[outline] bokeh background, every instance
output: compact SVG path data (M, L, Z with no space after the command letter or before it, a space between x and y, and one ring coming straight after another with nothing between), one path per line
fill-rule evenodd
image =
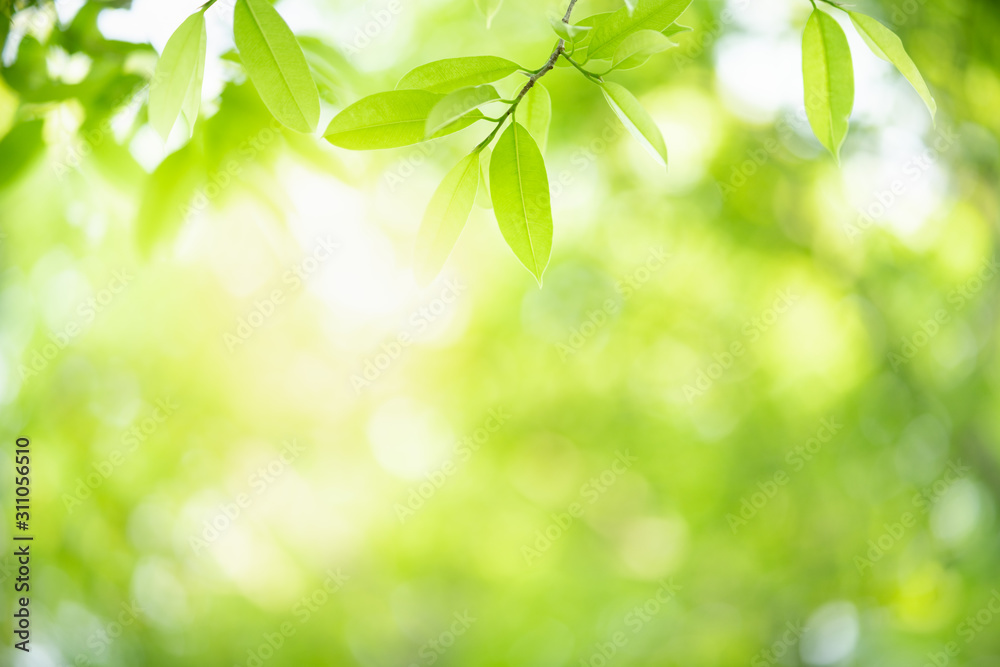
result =
M865 0L857 6L897 30L940 105L935 126L905 79L870 53L847 25L857 73L857 104L839 168L812 137L801 106L800 34L811 7L808 0L694 1L678 47L615 79L634 90L663 130L672 160L666 175L623 130L595 87L566 67L544 77L555 107L547 159L556 221L554 251L542 290L506 248L490 210L476 208L440 280L421 291L411 277L412 246L423 209L442 175L487 133L483 124L423 146L358 155L275 126L232 57L231 2L210 8L205 105L190 142L180 126L165 146L146 121L145 86L168 35L200 2L66 2L18 10L0 34L0 424L5 516L11 511L14 438L32 439L33 635L30 656L13 649L6 610L0 663L14 665L332 665L635 666L762 665L1000 665L998 328L999 9L985 0ZM285 0L277 6L311 53L329 116L361 96L388 89L412 66L443 57L494 53L537 68L554 43L546 18L560 3L507 0L489 30L472 0L373 1ZM10 555L0 558L4 608L13 602ZM580 0L575 17L617 7L616 1Z

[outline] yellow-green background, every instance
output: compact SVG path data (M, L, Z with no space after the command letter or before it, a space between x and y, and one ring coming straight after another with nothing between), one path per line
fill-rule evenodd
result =
M87 3L72 22L31 19L32 38L6 53L0 93L0 402L5 545L10 543L14 438L32 440L32 653L10 650L11 561L3 559L4 665L243 665L287 621L296 630L264 665L430 665L421 649L467 610L475 620L434 665L600 665L600 648L621 630L628 639L608 664L655 666L840 664L919 667L951 641L960 650L947 665L1000 665L1000 617L970 636L959 624L987 606L999 585L997 501L1000 496L996 253L1000 117L1000 10L986 0L864 1L857 6L897 29L940 104L935 128L907 83L852 36L859 102L839 168L820 148L802 119L797 40L811 7L806 0L731 4L736 19L720 24L721 3L695 0L675 49L613 79L630 87L658 121L672 155L666 175L619 126L596 87L563 67L542 79L554 98L548 161L555 216L554 249L541 291L505 246L490 211L476 208L439 282L421 291L410 276L412 246L423 208L442 175L487 133L483 123L427 146L355 155L288 131L271 135L270 118L237 66L225 60L227 3L209 9L209 72L202 118L187 144L178 126L167 149L146 124L143 85L153 68L157 49L198 2ZM277 6L295 30L345 50L365 26L389 13L388 24L338 66L339 106L392 86L407 69L435 58L492 53L538 68L555 41L546 19L559 3L507 0L488 31L472 0L369 3L287 0ZM178 406L78 504L66 500L151 415L158 399ZM218 539L196 553L190 540L239 493L253 500ZM447 460L454 472L405 523L394 507ZM585 512L530 564L522 549L575 501ZM283 303L233 351L223 337L277 288ZM357 391L351 379L402 333L413 339L371 385ZM339 248L301 287L282 279L328 236ZM628 450L637 461L592 502L581 488ZM634 634L627 615L672 580L677 594ZM302 623L295 606L339 570L348 581ZM736 531L730 516L781 471L787 481ZM818 434L824 419L843 425L799 471L786 456ZM848 231L895 179L904 184L884 214L854 238ZM255 470L276 461L286 440L303 449L259 494ZM460 443L484 426L492 409L510 415L466 461ZM908 512L915 518L869 568L857 561ZM71 324L79 332L34 374L20 370ZM567 356L575 332L610 298L614 313ZM210 201L184 209L197 189L228 170L237 173ZM94 318L83 314L121 270L131 279ZM101 640L125 604L143 610L113 642ZM794 305L752 336L748 331L786 290ZM709 370L720 376L698 397L683 391ZM710 365L736 342L743 350L721 374ZM618 4L581 0L577 18ZM919 343L911 359L890 360L905 340ZM642 272L656 250L670 256L658 270ZM736 168L754 172L724 198ZM953 140L914 164L940 134ZM615 287L628 276L642 284L631 292ZM774 646L785 654L772 662L760 652ZM451 304L446 280L461 286ZM929 488L933 503L913 502Z

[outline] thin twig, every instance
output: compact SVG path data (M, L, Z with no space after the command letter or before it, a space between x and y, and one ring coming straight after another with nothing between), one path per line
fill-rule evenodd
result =
M505 112L497 119L495 127L488 137L476 147L480 150L491 142L507 118L513 115L519 103L541 77L554 68L559 56L565 53L565 43L564 39L559 39L555 48L543 66L534 72L530 73L528 80ZM578 0L570 0L567 10L562 21L568 24L570 16L575 5Z
M563 22L568 24L570 16L575 5L578 0L570 0L567 10L562 20Z

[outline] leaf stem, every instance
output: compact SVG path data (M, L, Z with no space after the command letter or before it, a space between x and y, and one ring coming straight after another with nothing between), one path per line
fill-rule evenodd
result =
M611 71L610 69L602 74L596 74L585 69L569 55L564 52L561 55L585 76L596 83L603 83L602 76L607 74Z
M547 60L539 69L534 71L524 70L529 76L527 83L523 86L516 97L510 103L510 107L497 119L489 119L497 124L487 138L477 146L475 150L480 150L490 143L504 124L507 118L513 115L516 108L520 102L540 78L553 69L560 55L565 55L565 40L559 39L554 49ZM570 0L562 21L568 24L571 13L578 0ZM584 73L590 75L581 68Z

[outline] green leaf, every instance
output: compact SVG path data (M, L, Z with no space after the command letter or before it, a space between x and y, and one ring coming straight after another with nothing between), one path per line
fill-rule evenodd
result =
M356 81L357 73L341 53L318 38L306 36L297 39L317 85L321 98L335 104L345 97L352 84Z
M588 30L586 33L577 39L570 50L573 58L580 64L586 63L588 59L588 47L593 30ZM576 27L594 28L607 18L612 15L612 11L589 16L582 19L576 23ZM563 58L559 58L556 63L556 67L572 67L573 65Z
M516 118L531 134L543 155L546 148L548 134L552 116L551 98L547 89L537 80L519 104L516 110Z
M199 11L189 17L176 29L167 42L158 63L149 89L149 121L165 142L179 115L183 112L189 126L192 130L200 104L206 54L207 36L204 12Z
M634 11L629 11L629 7L624 7L599 21L591 35L588 52L590 59L610 59L623 40L631 34L641 30L653 30L660 32L669 27L690 4L691 0L638 0Z
M480 164L480 185L477 192L476 201L477 206L484 209L492 209L492 204L489 185L489 167L491 156L491 152L488 147L484 147L481 153Z
M852 22L858 32L875 55L893 64L897 69L910 83L923 100L933 119L936 115L936 103L932 96L917 67L905 50L899 37L885 26L875 19L863 14L852 12L848 12Z
M503 58L492 56L477 56L473 57L452 58L436 61L417 67L404 75L397 85L395 89L421 89L436 93L449 93L462 88L493 82L501 79L520 69L519 65Z
M637 5L637 0L625 0L625 5L629 12L633 13Z
M835 19L816 8L807 21L803 36L803 75L807 116L814 133L821 143L839 160L839 150L846 136L854 97L853 70L851 56L846 36Z
M483 85L459 89L443 97L432 109L427 118L425 132L427 136L432 136L466 114L482 105L499 99L499 95L494 87L490 85Z
M500 10L503 0L475 0L476 6L486 19L487 30L489 29L493 19Z
M584 26L574 25L564 22L561 18L554 16L550 16L549 19L550 24L557 35L568 43L573 43L583 36L592 29L590 26Z
M637 67L645 63L651 55L664 51L678 45L662 33L654 30L640 30L630 35L623 40L615 51L612 63L612 69L629 69Z
M330 123L324 134L329 143L348 149L361 150L391 148L413 144L427 139L425 132L428 118L431 112L445 96L422 90L396 90L375 94L361 99L340 112ZM466 116L437 132L434 136L442 136L464 128L483 117L481 113L475 112Z
M520 261L536 278L541 286L543 273L548 263L552 246L553 228L549 188L543 157L531 135L522 125L514 121L501 136L496 145L490 163L489 175L492 201L501 232L509 246Z
M692 30L692 28L675 22L670 25L661 32L668 37L685 32L688 32Z
M652 118L629 91L620 85L612 82L604 82L602 88L606 99L613 110L628 130L646 149L655 160L665 167L667 163L667 150L661 132Z
M291 30L267 0L237 0L234 12L234 39L245 69L267 108L277 120L292 129L311 134L316 128L320 113L319 94L304 55Z
M475 150L456 165L446 176L433 195L425 213L416 241L414 267L417 280L422 286L426 286L439 274L467 221L476 198L480 176L480 150Z

